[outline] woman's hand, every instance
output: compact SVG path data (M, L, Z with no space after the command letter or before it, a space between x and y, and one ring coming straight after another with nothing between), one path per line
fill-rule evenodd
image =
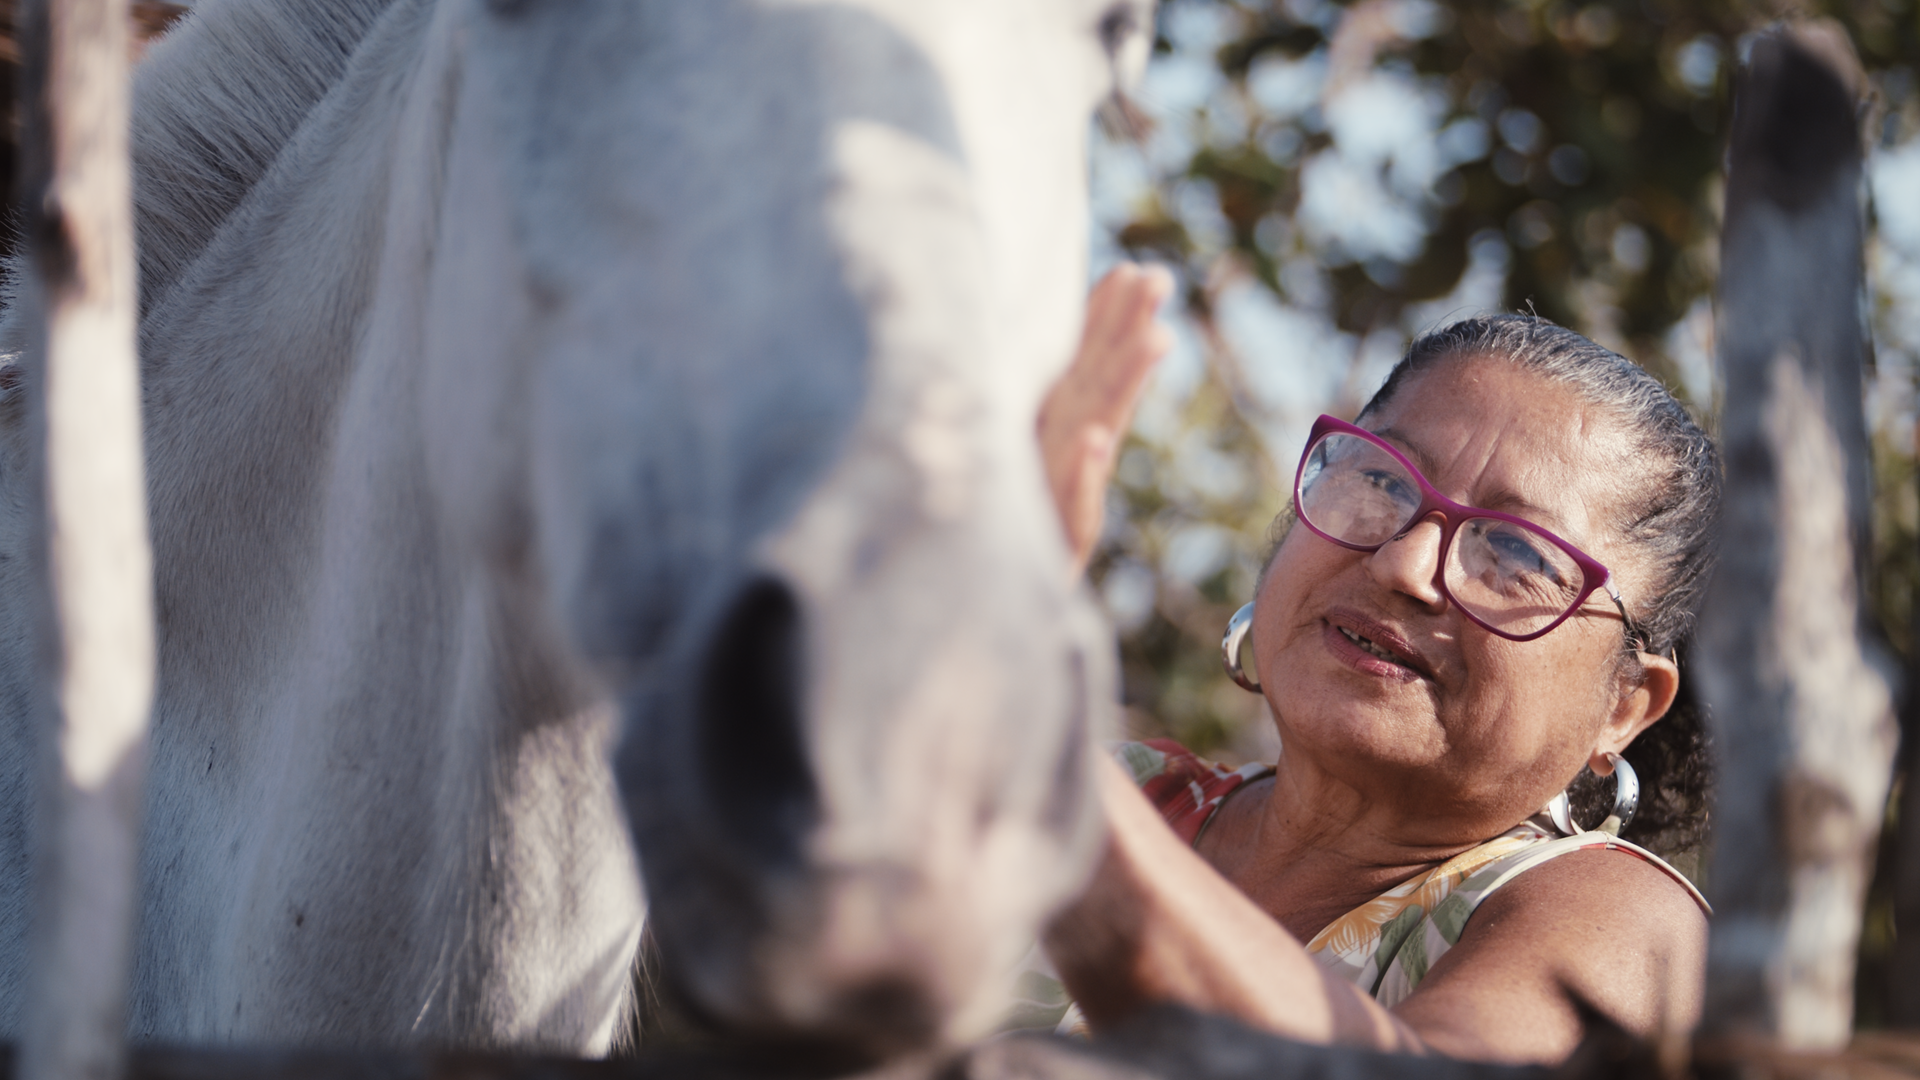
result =
M1105 491L1114 467L1118 449L1148 375L1172 345L1171 333L1154 316L1173 288L1172 276L1161 268L1122 263L1098 282L1089 298L1084 332L1076 357L1045 398L1038 419L1037 432L1049 483L1077 569L1083 569L1101 532Z

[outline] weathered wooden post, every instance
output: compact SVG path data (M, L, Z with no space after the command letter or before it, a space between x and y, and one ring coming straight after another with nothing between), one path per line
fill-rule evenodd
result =
M1901 713L1903 781L1899 799L1893 869L1894 942L1887 974L1887 1020L1890 1026L1911 1030L1920 1028L1920 648L1909 655ZM1920 640L1920 607L1913 612L1914 640Z
M1729 160L1717 330L1726 389L1721 434L1729 491L1722 560L1700 629L1698 671L1709 706L1720 771L1709 885L1714 906L1704 1036L1759 1036L1793 1048L1834 1047L1850 1036L1855 952L1874 842L1883 812L1895 740L1890 689L1862 652L1858 576L1865 563L1870 488L1863 406L1861 145L1856 108L1865 80L1842 33L1821 24L1801 24L1759 34L1738 82Z
M32 1078L108 1078L124 1069L124 1017L136 883L136 852L154 663L152 598L135 346L137 294L128 154L128 0L32 0L23 11L24 202L32 264L23 299L40 310L28 375L44 444L45 565L51 589L52 715L34 827L36 890L34 980L21 1048L20 1075Z

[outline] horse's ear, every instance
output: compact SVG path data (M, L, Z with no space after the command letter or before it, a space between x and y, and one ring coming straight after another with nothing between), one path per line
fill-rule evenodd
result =
M805 737L802 619L797 601L785 584L771 577L757 577L740 589L707 645L700 675L696 727L701 789L709 795L707 808L728 839L766 866L801 860L803 841L818 819L818 797Z

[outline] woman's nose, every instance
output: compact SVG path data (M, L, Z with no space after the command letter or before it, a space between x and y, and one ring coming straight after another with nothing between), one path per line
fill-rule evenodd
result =
M1446 600L1440 585L1442 522L1437 514L1418 523L1400 537L1385 544L1368 558L1368 571L1379 584L1410 596L1434 611L1443 610Z

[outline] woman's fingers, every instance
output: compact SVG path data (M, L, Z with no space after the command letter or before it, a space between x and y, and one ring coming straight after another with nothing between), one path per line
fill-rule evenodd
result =
M1151 369L1171 346L1171 333L1155 319L1159 308L1172 291L1172 277L1162 268L1122 264L1102 278L1090 295L1082 340L1072 364L1049 392L1040 412L1038 432L1048 479L1077 567L1084 566L1100 533L1105 490L1113 469L1121 432L1125 432Z
M1087 325L1077 357L1068 377L1086 397L1083 404L1113 426L1122 430L1154 365L1171 348L1171 332L1156 320L1157 312L1173 289L1172 277L1164 268L1121 264L1103 278L1090 298Z

